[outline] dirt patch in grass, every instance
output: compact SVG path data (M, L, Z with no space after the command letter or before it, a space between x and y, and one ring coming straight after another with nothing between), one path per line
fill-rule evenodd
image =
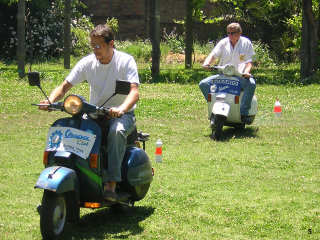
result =
M183 54L178 53L174 53L170 52L166 57L165 60L167 64L170 63L183 63L185 60L185 55ZM198 62L202 63L206 59L207 55L201 54L197 54L192 56L192 59L196 61L194 62Z

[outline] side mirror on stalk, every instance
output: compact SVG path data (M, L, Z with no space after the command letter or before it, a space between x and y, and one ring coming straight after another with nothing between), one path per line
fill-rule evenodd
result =
M130 93L131 83L127 81L121 80L117 79L119 80L116 80L116 83L115 94L128 95Z
M118 94L124 95L128 95L130 92L131 87L131 83L127 81L117 79L116 82L115 92L100 106L100 108L104 105L113 97Z
M39 72L29 72L27 73L28 77L29 86L37 86L42 92L46 98L49 102L50 106L51 104L51 103L47 96L44 92L42 88L41 89L40 80L40 76Z

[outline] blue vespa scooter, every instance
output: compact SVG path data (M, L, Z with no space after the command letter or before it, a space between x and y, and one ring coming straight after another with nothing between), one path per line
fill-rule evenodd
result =
M108 108L95 106L85 101L84 97L77 95L68 95L63 102L53 103L48 106L49 110L56 111L63 111L69 113L71 117L62 118L55 121L50 127L46 143L46 148L44 152L43 161L45 167L34 186L44 190L42 202L38 209L40 216L40 228L43 239L53 239L61 237L65 229L67 222L78 222L80 215L80 207L95 209L105 207L117 208L124 204L133 206L134 202L144 198L153 179L153 168L145 151L145 143L148 139L148 134L134 132L127 138L127 147L121 169L123 181L117 184L117 193L118 197L116 202L106 202L103 196L104 184L107 180L107 153L106 130L102 130L98 120L108 115ZM130 87L130 83L123 81L117 81L114 95L119 94L128 95ZM39 87L43 93L38 72L28 73L29 85ZM143 145L143 149L139 147L141 141Z

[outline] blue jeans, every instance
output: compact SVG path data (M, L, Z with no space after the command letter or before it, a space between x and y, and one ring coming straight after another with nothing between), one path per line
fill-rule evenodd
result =
M135 116L133 111L123 114L121 118L113 118L108 121L109 128L108 141L108 182L121 182L121 166L124 155L126 150L127 140L127 136L134 130L135 126Z
M248 115L250 110L251 106L252 99L254 95L256 87L256 83L254 78L249 78L249 79L235 76L238 80L239 79L241 86L243 90L243 94L241 103L240 108L240 114L243 115ZM218 75L214 75L204 79L199 83L199 87L203 94L207 102L208 100L208 94L210 91L211 81Z

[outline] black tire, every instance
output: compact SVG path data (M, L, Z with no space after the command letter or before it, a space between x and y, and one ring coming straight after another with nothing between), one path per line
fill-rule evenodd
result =
M212 134L211 138L217 141L219 141L221 139L223 127L225 123L227 117L219 115L215 115L214 118L214 125L212 127Z
M67 206L67 221L75 224L79 223L80 219L80 206L78 202L76 196L76 194L73 190L72 192L68 192L66 196L67 196L67 201L68 199Z
M63 233L65 229L67 222L67 202L66 198L64 194L57 194L51 191L45 190L43 195L41 211L40 220L40 228L43 239L46 240L59 238Z
M134 201L138 201L144 198L148 191L150 186L150 183L146 183L148 184L144 184L135 186L130 186L129 190L131 195L130 199Z

